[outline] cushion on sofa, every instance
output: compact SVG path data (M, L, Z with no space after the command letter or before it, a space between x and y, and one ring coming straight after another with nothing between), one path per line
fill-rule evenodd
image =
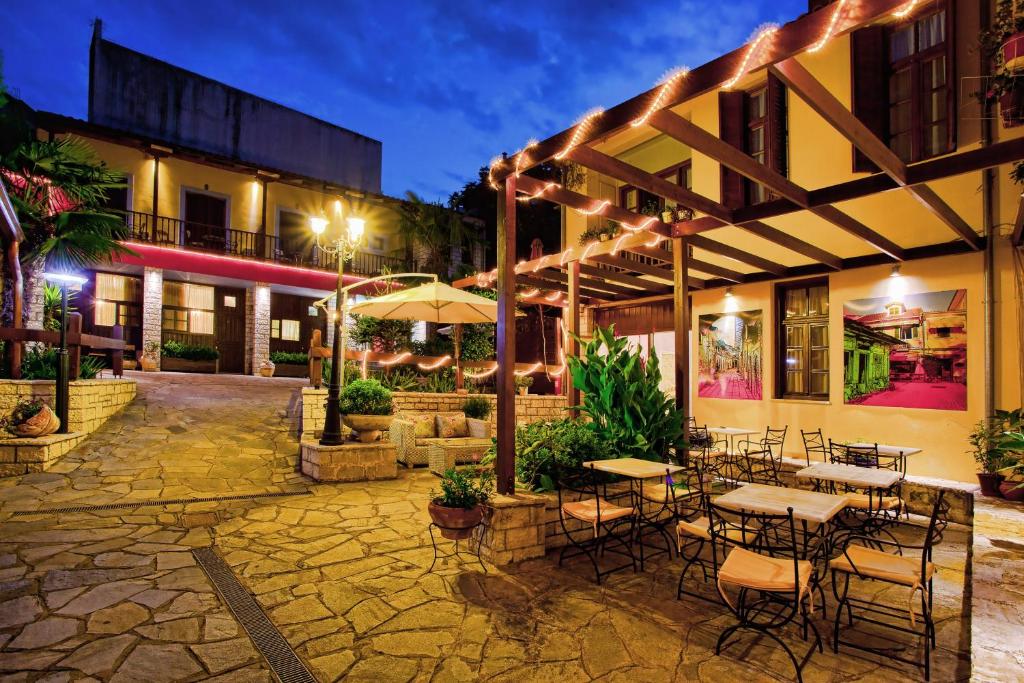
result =
M437 436L435 425L434 415L427 413L408 413L403 415L403 419L412 423L414 427L414 436L417 440L423 438L433 438Z
M436 424L437 436L440 438L463 438L468 436L468 427L465 415L461 413L450 415L436 415Z

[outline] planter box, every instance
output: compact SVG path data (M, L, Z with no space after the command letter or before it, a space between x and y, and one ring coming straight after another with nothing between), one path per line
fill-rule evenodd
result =
M275 367L274 375L278 377L303 378L308 377L309 373L309 369L307 364L293 364L277 363Z
M219 359L204 361L168 357L166 355L161 357L161 371L167 371L217 374L219 365Z

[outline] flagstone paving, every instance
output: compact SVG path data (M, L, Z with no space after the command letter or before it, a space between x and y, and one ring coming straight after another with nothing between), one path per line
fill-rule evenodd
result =
M619 573L598 588L582 564L559 568L551 557L483 574L478 566L444 562L428 573L432 557L425 506L437 479L423 470L403 471L396 481L315 486L295 473L297 450L289 406L299 382L164 374L140 377L139 399L62 461L58 471L0 483L0 680L271 681L270 671L193 559L191 548L213 545L319 680L388 681L791 680L791 667L780 649L745 638L714 657L713 642L732 618L717 604L675 599L678 562L651 562L646 573ZM936 607L939 649L934 658L933 680L963 680L969 675L962 610L966 533L956 529L937 551ZM853 652L831 653L829 624L818 621L827 649L810 660L805 681L880 681L920 676L908 667L891 668L882 658ZM11 515L13 511L261 491L291 491L309 487L314 495L265 499L148 506L74 513ZM906 604L905 590L890 593L893 604Z

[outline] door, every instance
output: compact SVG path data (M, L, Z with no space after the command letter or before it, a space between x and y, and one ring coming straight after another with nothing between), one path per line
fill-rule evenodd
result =
M279 252L278 259L299 263L314 263L313 258L314 244L308 220L305 215L292 211L280 210L278 220Z
M225 250L227 219L227 199L201 192L185 190L184 197L185 245L197 248L221 251Z
M215 303L216 307L216 345L220 353L219 372L241 374L245 373L245 290L217 286Z

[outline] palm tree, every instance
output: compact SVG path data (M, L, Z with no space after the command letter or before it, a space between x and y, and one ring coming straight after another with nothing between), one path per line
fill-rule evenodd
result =
M426 202L413 192L409 191L400 209L399 230L412 250L414 259L420 272L428 272L447 278L451 261L451 246L462 246L468 235L461 217L457 212L437 202Z
M25 235L22 260L29 291L26 297L26 308L41 306L42 292L39 282L43 268L84 268L109 261L113 255L134 253L119 242L130 235L124 218L105 208L108 191L124 186L124 175L110 169L96 157L91 147L81 139L69 137L49 141L33 140L22 142L0 158L0 175L7 189ZM42 313L34 311L36 318Z

